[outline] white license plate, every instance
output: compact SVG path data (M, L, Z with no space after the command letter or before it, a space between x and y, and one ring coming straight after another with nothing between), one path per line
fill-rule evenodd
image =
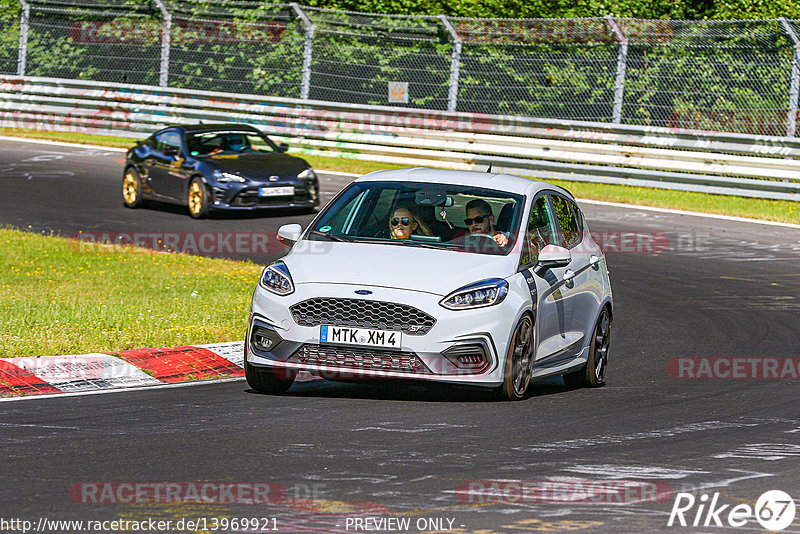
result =
M344 327L320 325L320 343L334 343L363 346L370 346L396 348L401 348L401 332Z
M258 193L258 197L267 197L288 196L292 196L295 194L295 190L294 186L283 186L281 187L263 187L259 188Z

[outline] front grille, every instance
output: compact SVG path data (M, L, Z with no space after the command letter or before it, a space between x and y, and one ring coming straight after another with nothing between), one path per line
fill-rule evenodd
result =
M432 328L436 321L433 317L422 311L411 306L387 302L342 298L315 298L301 302L290 307L291 313L296 323L302 326L313 326L326 325L401 331L406 334L413 335L424 335Z
M326 366L358 370L387 371L417 374L431 374L430 371L415 353L391 351L381 349L304 344L287 362L292 363Z

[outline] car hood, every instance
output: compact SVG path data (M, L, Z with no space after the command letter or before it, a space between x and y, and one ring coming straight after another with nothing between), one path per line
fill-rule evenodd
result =
M310 166L302 159L280 153L270 154L252 154L208 156L205 161L220 171L234 173L258 181L270 181L270 177L277 176L279 180L295 180L298 174Z
M355 286L374 286L413 290L444 296L465 285L490 278L504 278L514 273L516 268L514 254L499 256L387 244L349 243L314 241L299 241L284 259L295 284L315 283L348 284Z

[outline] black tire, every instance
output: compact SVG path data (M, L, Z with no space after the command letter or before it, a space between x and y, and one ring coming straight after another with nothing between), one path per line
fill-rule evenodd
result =
M141 179L139 174L134 167L130 167L125 170L122 183L122 193L124 205L129 208L134 209L142 206L144 202L142 191Z
M586 387L599 387L605 384L605 376L608 363L608 354L610 343L611 317L608 308L604 307L600 314L593 330L586 364L576 371L563 375L565 385L575 388Z
M294 375L281 369L275 368L261 368L252 365L245 359L244 366L246 379L249 386L254 390L260 393L276 395L281 395L287 392L294 381Z
M200 177L193 177L190 181L187 190L187 203L190 215L194 218L198 219L207 217L210 211L210 206L208 192Z
M520 319L515 329L506 358L504 377L504 381L499 390L500 397L505 400L515 401L523 398L530 383L532 371L534 345L533 340L534 333L533 326L533 319L527 314Z

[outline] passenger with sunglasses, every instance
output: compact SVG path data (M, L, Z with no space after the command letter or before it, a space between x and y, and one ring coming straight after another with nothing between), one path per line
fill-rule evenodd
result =
M408 239L412 233L420 233L429 236L433 234L425 223L408 207L397 207L394 211L389 219L389 228L391 239Z
M503 247L508 244L508 236L501 232L496 230L494 226L495 219L492 213L491 205L486 201L482 199L474 199L466 204L466 217L464 221L471 234L482 234L490 236L496 242L498 246Z

